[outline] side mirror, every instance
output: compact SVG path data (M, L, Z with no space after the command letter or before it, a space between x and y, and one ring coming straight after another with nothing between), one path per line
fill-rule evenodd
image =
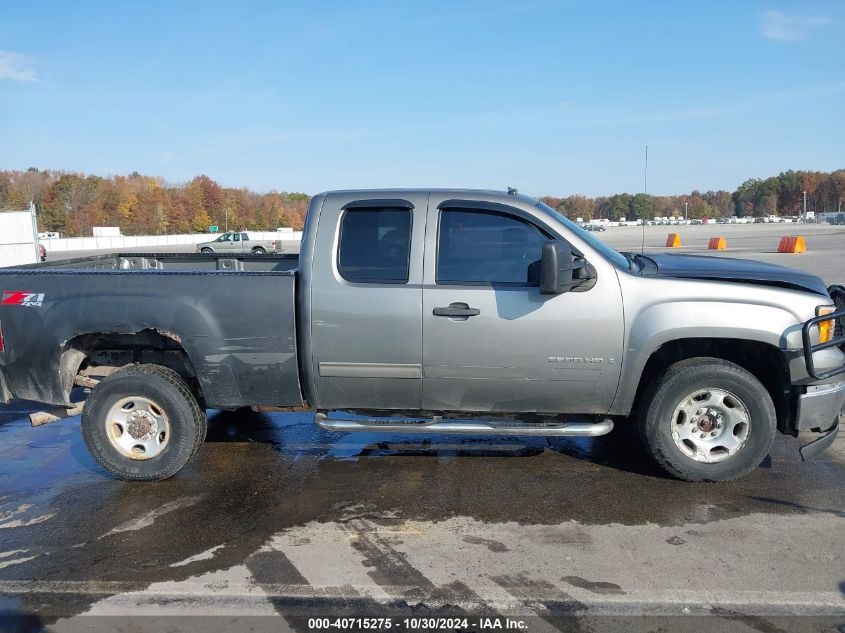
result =
M575 283L586 278L583 274L586 263L582 256L575 254L570 244L564 240L552 240L543 245L540 263L540 294L559 294L570 291Z

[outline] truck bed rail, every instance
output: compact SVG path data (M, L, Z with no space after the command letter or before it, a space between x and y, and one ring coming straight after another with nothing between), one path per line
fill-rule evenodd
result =
M191 253L112 253L10 267L8 270L34 270L43 271L68 270L155 270L208 271L217 270L247 272L277 272L293 270L298 267L299 259L298 254L267 254L263 255L247 253L215 254Z

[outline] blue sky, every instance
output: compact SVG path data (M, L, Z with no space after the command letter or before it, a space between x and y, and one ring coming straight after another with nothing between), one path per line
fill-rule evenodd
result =
M845 167L845 4L841 2L609 2L566 1L226 3L152 2L5 2L0 13L0 167L77 170L104 175L137 171L178 183L203 172L227 186L315 192L331 188L397 186L516 187L533 195L604 194L642 191L644 146L649 145L649 192L663 194L723 188L731 190L747 177L765 177L789 169L831 170Z

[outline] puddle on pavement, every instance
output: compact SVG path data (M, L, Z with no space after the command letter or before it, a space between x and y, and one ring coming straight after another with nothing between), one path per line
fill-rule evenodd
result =
M317 428L310 414L211 413L208 440L197 458L173 479L155 483L125 483L110 478L87 456L76 417L32 430L21 414L0 412L0 512L31 503L24 516L54 516L26 526L0 531L0 551L26 549L32 559L0 569L0 580L79 580L126 581L143 584L186 578L239 565L277 532L312 521L334 521L345 508L356 506L375 519L436 521L463 515L485 522L557 525L571 521L583 525L607 523L677 525L708 522L758 512L783 514L814 511L840 512L845 506L845 467L834 461L801 464L792 454L797 443L781 438L768 465L740 481L721 484L692 484L670 480L648 461L634 434L624 431L593 439L496 438L329 433ZM36 597L41 611L56 600L80 613L98 598L42 595ZM35 595L22 601L33 609Z

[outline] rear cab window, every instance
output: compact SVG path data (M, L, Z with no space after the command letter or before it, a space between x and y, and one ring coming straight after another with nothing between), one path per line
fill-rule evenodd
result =
M398 284L407 283L409 276L409 262L411 239L412 212L409 208L387 207L371 207L369 208L351 208L344 210L341 220L337 264L339 274L347 281L358 283L387 283Z

